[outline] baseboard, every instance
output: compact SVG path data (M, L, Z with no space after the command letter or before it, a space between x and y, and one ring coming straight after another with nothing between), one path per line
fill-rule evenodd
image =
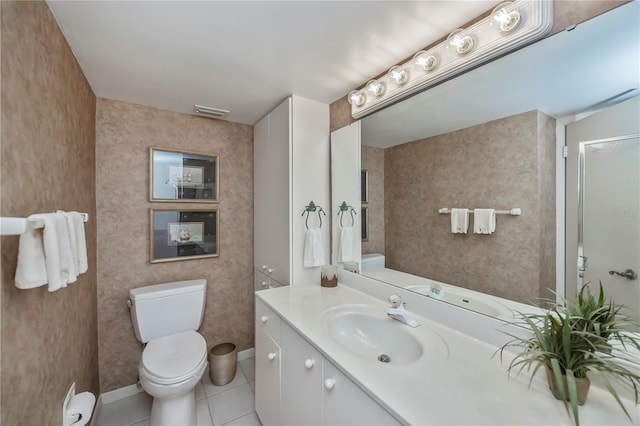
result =
M102 399L102 395L98 395L98 396L91 420L90 425L91 426L97 426L97 420L103 404Z
M237 360L239 361L255 357L255 348L252 348L238 352L237 356Z
M100 395L101 401L102 399L102 404L106 404L135 395L143 391L137 384L133 384L128 386L104 393Z

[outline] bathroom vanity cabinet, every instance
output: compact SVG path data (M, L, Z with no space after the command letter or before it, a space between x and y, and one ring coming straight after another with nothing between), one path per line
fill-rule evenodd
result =
M283 286L299 280L319 279L319 268L303 269L303 251L305 227L305 220L301 215L306 205L311 201L330 212L329 183L329 105L296 96L290 96L254 125L254 250L255 290ZM329 221L326 216L322 227L325 244L325 260L329 261ZM319 223L316 213L308 221L309 227L318 227Z
M401 424L291 327L282 320L260 300L256 300L256 411L264 425L290 424L301 425L391 425Z

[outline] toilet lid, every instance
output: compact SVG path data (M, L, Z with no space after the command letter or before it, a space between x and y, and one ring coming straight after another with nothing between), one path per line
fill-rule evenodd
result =
M188 375L198 368L206 357L206 341L200 334L194 331L188 331L152 340L147 343L142 355L142 364L147 372L156 377L165 379L180 378Z

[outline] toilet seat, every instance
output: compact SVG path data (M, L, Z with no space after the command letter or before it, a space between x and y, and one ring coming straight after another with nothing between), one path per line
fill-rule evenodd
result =
M143 351L141 364L149 379L158 384L175 384L189 379L196 373L207 360L207 350L205 338L195 331L187 331L149 341Z

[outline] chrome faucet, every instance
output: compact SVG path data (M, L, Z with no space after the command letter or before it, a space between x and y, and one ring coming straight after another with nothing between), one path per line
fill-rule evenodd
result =
M419 326L420 324L415 321L411 316L409 312L405 308L405 303L402 302L400 296L394 294L389 297L389 302L391 303L391 307L386 309L387 315L392 318L408 325L414 328Z

